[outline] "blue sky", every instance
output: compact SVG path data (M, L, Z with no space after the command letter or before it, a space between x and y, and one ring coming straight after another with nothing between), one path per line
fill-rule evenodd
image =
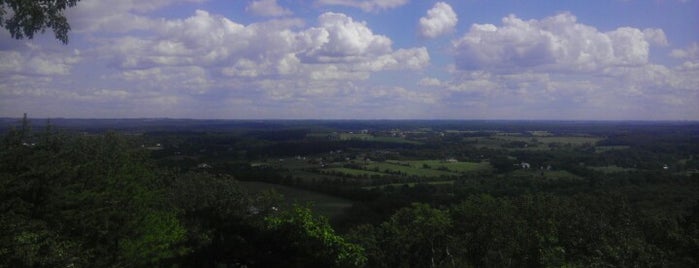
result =
M72 28L69 45L58 44L50 31L31 40L13 40L5 30L0 30L0 117L17 117L26 112L32 117L119 118L144 117L246 119L521 119L620 120L699 120L699 0L520 1L328 0L161 0L147 1L125 0L83 0L66 13Z

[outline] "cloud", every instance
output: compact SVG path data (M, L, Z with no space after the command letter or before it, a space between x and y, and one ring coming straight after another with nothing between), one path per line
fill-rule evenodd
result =
M418 85L427 87L440 86L441 86L441 82L439 79L428 77L424 78L422 78L418 83Z
M154 29L156 33L155 38L146 39L133 37L121 38L108 42L101 49L100 55L108 55L116 67L127 69L143 69L161 66L184 66L193 65L205 67L210 70L218 68L220 73L228 77L249 77L292 75L306 75L314 79L326 78L331 79L366 79L370 72L397 69L418 69L426 66L430 59L426 48L392 49L392 42L388 37L374 34L363 22L358 22L344 14L328 12L320 15L317 26L297 31L289 29L302 24L294 20L265 22L246 25L239 24L221 16L211 14L199 9L193 16L183 20L173 20L162 22L161 26Z
M526 20L512 15L499 22L474 24L449 43L454 64L443 66L443 57L431 64L431 49L392 40L392 32L378 31L372 25L376 20L362 21L367 14L355 16L334 12L315 14L313 19L282 16L274 18L248 18L242 9L247 6L249 15L265 15L252 10L253 1L238 1L236 11L245 21L203 10L193 11L197 1L156 0L143 3L134 0L114 1L83 0L76 8L68 10L75 40L68 46L61 46L48 36L18 41L10 38L8 33L0 33L0 115L19 116L23 110L37 116L248 118L415 118L620 119L696 119L699 109L699 42L683 47L652 49L671 45L663 29L625 27L603 31L579 21L570 13ZM426 13L417 26L418 35L428 38L443 36L453 30L435 3ZM401 6L408 1L307 1L321 5L331 4L377 12ZM188 16L173 18L164 12L182 8L192 9ZM445 44L428 43L440 53ZM254 1L262 7L280 1ZM651 54L670 50L669 56ZM301 15L323 9L306 9Z
M408 3L409 0L317 0L316 3L320 5L332 5L347 6L361 9L366 12L374 12L399 7Z
M648 29L642 30L625 26L609 32L600 32L594 27L578 23L576 17L569 13L564 13L538 20L523 20L512 15L502 19L502 27L489 24L473 24L468 32L461 38L452 43L458 69L475 69L482 68L494 70L512 70L526 68L549 68L563 70L590 71L612 66L636 66L646 64L648 60L650 41L654 44L665 45L667 41L661 29Z
M653 45L660 46L668 46L669 44L664 32L660 29L654 28L648 28L643 30L644 36L646 40L647 41Z
M681 59L692 60L699 60L699 43L695 42L694 42L685 49L673 49L670 55L675 58Z
M319 16L319 27L313 28L306 31L301 34L306 38L310 38L311 42L302 44L306 46L303 53L305 55L304 60L312 62L351 62L360 60L363 58L374 57L391 52L391 41L388 37L380 35L376 35L362 22L356 22L352 18L340 13L327 12Z
M431 9L427 11L427 16L420 18L419 23L419 34L424 37L429 38L433 38L452 32L458 21L458 17L451 7L451 6L443 2L438 2Z
M80 51L76 49L72 51L66 48L51 49L30 43L25 43L25 45L13 50L0 50L0 78L10 75L17 75L30 77L39 75L40 76L67 75L71 72L72 66L81 60Z
M256 15L261 16L268 16L272 17L281 16L285 16L293 14L290 10L284 8L278 5L277 0L252 0L246 8L246 10Z
M698 112L699 91L696 87L699 81L699 45L693 44L684 49L674 49L670 56L685 60L683 64L673 67L657 64L650 61L651 46L669 46L663 29L623 27L604 32L598 30L594 27L580 23L572 14L563 13L541 19L524 20L512 15L502 19L502 25L484 24L474 24L462 37L452 41L452 50L455 62L452 72L453 78L438 83L428 80L421 81L424 86L438 87L445 90L441 101L448 103L452 100L462 100L481 101L491 106L481 108L493 116L503 118L517 118L517 114L526 114L531 118L550 118L552 114L566 118L587 118L620 119L636 118L642 113L649 119L671 118L678 114ZM648 107L658 107L651 113Z
M228 101L238 103L246 103L248 111L261 110L252 106L289 108L302 102L330 102L339 105L353 101L360 103L373 95L365 93L374 85L348 86L347 83L361 83L371 77L374 73L393 70L419 70L429 65L430 57L426 47L393 49L391 38L373 33L365 22L357 21L345 14L328 12L319 15L314 26L304 27L304 23L296 19L271 20L245 25L203 10L197 10L192 16L182 19L163 20L152 26L148 35L111 38L96 41L99 46L89 53L99 60L108 63L115 74L105 79L129 83L132 98L147 98L152 101L158 96L179 102L153 102L152 105L170 105L185 106L184 100ZM154 96L145 96L134 92L150 92ZM394 96L393 100L405 99ZM335 105L326 109L336 109ZM229 108L219 107L220 111Z
M71 33L123 33L135 30L146 30L157 24L158 20L146 16L147 13L161 9L169 6L186 3L200 3L206 0L154 0L150 1L130 0L109 1L95 0L83 0L74 8L66 9L66 16L71 26Z

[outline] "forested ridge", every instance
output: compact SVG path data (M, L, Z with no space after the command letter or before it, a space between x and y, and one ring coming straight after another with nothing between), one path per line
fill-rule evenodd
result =
M26 120L3 134L0 153L0 266L7 267L441 267L696 267L699 248L699 179L696 173L686 173L640 170L618 173L602 173L581 165L576 155L586 157L585 147L539 152L519 151L489 159L495 170L459 176L447 186L422 179L409 178L394 186L399 177L387 173L376 180L389 182L384 186L357 187L351 176L344 180L304 181L283 173L285 169L241 164L217 168L176 168L189 160L166 160L167 149L150 151L142 145L148 137L111 132L81 133L59 130L48 124L44 127L34 127ZM226 138L183 134L175 136L197 142L181 142L178 150L215 151L217 144L253 144L241 157L257 161L271 155L313 154L319 149L304 149L315 140L289 142L268 131L258 131ZM341 196L353 201L352 207L331 220L313 211L308 204L285 205L284 197L275 191L251 192L238 181L253 178ZM482 149L441 146L436 143L398 145L375 143L364 140L329 141L324 150L346 151L359 150L404 150L401 157L410 158L410 153L428 155L447 150L453 155L463 152L462 159L492 152ZM545 172L514 170L512 157L565 167L567 179L545 180ZM682 157L697 153L694 147L671 147L659 155ZM629 167L614 156L628 151L614 151L585 162L608 161ZM611 136L603 146L635 146L622 136ZM293 141L306 137L300 130L279 132ZM651 163L656 155L640 155L634 163ZM649 144L641 138L632 139L640 144L640 150ZM689 159L684 169L690 169L696 160ZM670 137L665 142L671 146L677 139ZM427 163L424 170L433 170Z

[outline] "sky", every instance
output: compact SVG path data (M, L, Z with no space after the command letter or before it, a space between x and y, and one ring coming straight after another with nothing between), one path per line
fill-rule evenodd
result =
M0 117L21 117L24 112L35 118L182 118L205 119L508 119L531 120L699 120L699 0L589 0L585 1L517 0L463 0L459 1L389 0L83 0L65 13L72 28L67 46L56 40L50 30L30 40L13 40L7 31L0 28Z

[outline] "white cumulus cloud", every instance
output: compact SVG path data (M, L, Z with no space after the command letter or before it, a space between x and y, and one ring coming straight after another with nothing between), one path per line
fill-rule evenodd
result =
M693 43L685 49L673 49L670 55L675 58L691 60L699 60L699 43L695 42L696 43Z
M260 95L279 100L289 98L306 98L310 81L325 81L322 86L313 86L316 92L332 93L337 81L353 81L366 80L374 73L389 70L417 70L428 66L430 58L427 49L423 47L393 49L391 38L373 33L365 22L355 20L345 14L328 12L319 15L316 26L303 28L303 22L295 19L265 21L246 25L235 22L225 17L197 9L194 15L184 19L163 20L151 30L153 34L146 37L125 37L112 39L91 53L111 62L111 66L121 70L120 78L129 81L133 81L153 87L166 87L169 92L177 91L202 93L209 89L224 88L255 88L271 93Z
M278 16L282 16L291 15L292 13L291 11L280 6L277 2L277 0L252 0L246 8L246 11L252 12L253 14L261 16L272 16L270 17Z
M409 0L317 0L316 3L320 5L334 5L347 6L361 9L366 12L372 12L395 8L407 4Z
M563 13L539 20L523 20L513 15L503 18L501 27L490 24L474 24L463 37L453 42L453 47L456 57L457 67L464 69L474 69L478 68L497 69L530 68L534 67L584 71L597 70L610 66L625 66L642 65L648 62L650 43L662 45L667 43L662 29L650 29L642 30L625 26L609 32L600 32L596 28L577 22L576 17L568 13Z
M452 32L458 21L457 15L449 4L442 2L438 2L431 9L427 11L427 15L419 19L419 34L424 37L433 38Z
M350 62L359 60L362 58L379 56L387 53L391 51L391 41L388 37L380 35L376 35L362 22L356 22L352 18L340 13L335 13L330 12L322 14L319 18L319 27L310 29L304 33L304 37L313 36L312 41L305 49L306 60L322 62L336 62L341 61Z

